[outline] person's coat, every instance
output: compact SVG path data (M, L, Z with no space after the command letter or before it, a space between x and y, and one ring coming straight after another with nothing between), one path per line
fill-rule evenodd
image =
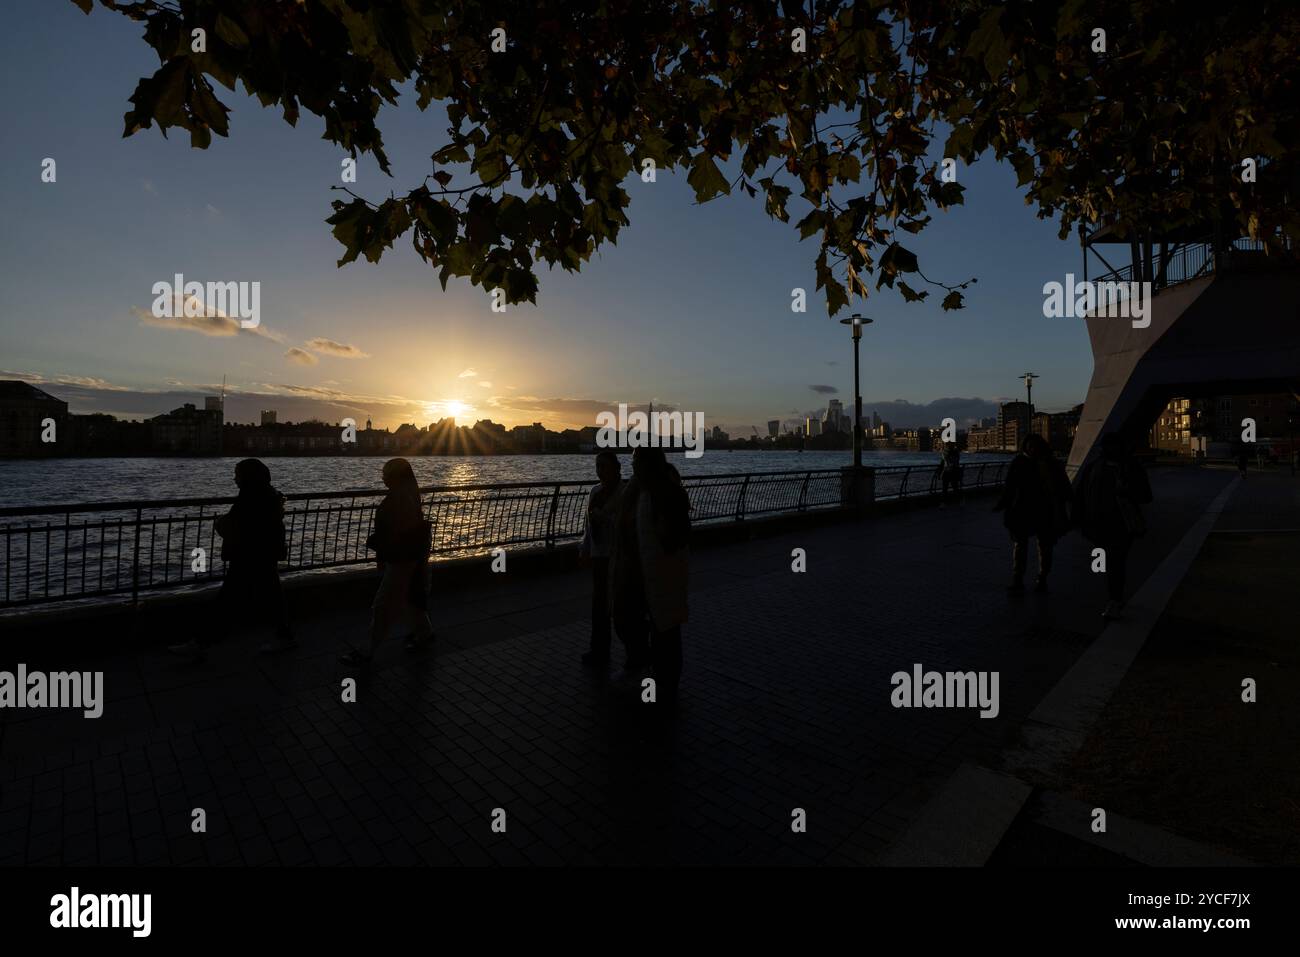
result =
M689 563L688 548L683 544L670 554L664 548L665 531L655 510L652 496L644 493L637 502L636 520L640 565L644 583L647 608L656 631L661 632L685 623L688 619L688 581Z
M375 513L374 530L367 540L367 547L375 552L377 560L382 563L414 563L407 597L411 604L424 610L428 604L428 589L427 562L432 546L432 523L424 519L422 507L418 491L411 489L393 489L385 496Z
M1063 463L1053 457L1037 458L1022 454L1016 456L1009 467L1006 481L996 509L1002 511L1004 524L1013 538L1037 537L1047 540L1054 540L1064 535L1070 526L1069 504L1071 497L1071 485Z
M230 511L215 521L215 530L222 540L220 554L223 561L234 563L238 567L273 565L286 557L287 552L284 522L284 497L270 485L241 489Z
M1147 528L1139 506L1153 501L1148 478L1140 462L1131 457L1120 460L1097 457L1085 466L1080 474L1074 493L1074 515L1082 533L1091 543L1103 545L1130 540L1144 534Z
M653 495L634 477L624 486L619 517L615 523L609 578L611 612L616 620L635 620L648 613L656 631L664 631L688 621L688 599L689 552L684 540L673 550L665 545L674 536L669 524L675 516L657 515ZM677 489L683 499L686 493ZM689 508L683 500L681 508Z

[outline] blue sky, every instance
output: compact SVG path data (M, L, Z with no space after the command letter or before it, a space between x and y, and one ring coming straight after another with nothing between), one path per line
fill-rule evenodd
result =
M260 407L280 407L282 419L369 412L379 425L429 421L451 408L463 424L483 416L511 425L538 419L551 426L593 424L595 409L621 401L675 405L732 431L824 407L831 385L848 408L852 399L852 352L846 328L826 316L814 289L815 238L800 244L794 228L768 219L758 201L739 193L697 207L683 175L629 180L631 225L578 275L542 272L538 303L494 314L483 291L455 278L445 291L403 239L379 262L334 266L342 251L325 224L343 153L323 139L320 119L305 113L296 129L243 94L217 90L231 110L231 137L193 151L183 130L164 139L155 128L122 139L122 118L137 80L158 66L136 24L100 8L87 18L70 1L14 0L0 49L6 147L0 197L6 228L0 236L0 377L22 376L69 400L74 411L108 411L133 417L161 412L229 377L228 418L247 419ZM977 275L966 309L945 314L934 302L908 305L887 289L853 306L876 320L863 339L863 392L866 408L897 400L921 406L949 396L994 401L1022 396L1019 374L1034 370L1036 406L1055 410L1082 401L1093 365L1082 321L1042 317L1042 285L1082 266L1077 240L1058 240L1056 223L1037 219L1015 187L1014 172L987 159L959 172L967 204L936 219L913 244L929 277L953 282ZM153 284L180 272L190 279L260 281L263 335L210 336L141 322ZM408 100L382 117L394 178L362 156L355 190L373 199L409 189L428 172L428 155L445 141L439 117ZM314 352L316 365L295 364L285 353L319 337L352 346L364 359ZM808 313L790 312L791 288L809 291ZM43 158L57 160L57 183L40 182Z

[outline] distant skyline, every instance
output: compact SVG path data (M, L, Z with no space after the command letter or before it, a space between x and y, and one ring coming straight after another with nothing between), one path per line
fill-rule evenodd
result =
M373 417L377 426L486 418L511 426L539 421L554 429L593 425L597 410L650 401L703 413L706 424L737 434L822 410L833 396L852 414L852 349L847 330L823 311L813 273L814 245L764 215L761 203L739 195L696 207L683 175L629 181L631 226L577 275L542 272L538 303L493 314L484 291L454 279L444 291L403 239L379 264L334 265L342 252L325 223L343 155L317 137L320 121L305 115L296 130L240 93L221 92L232 108L231 138L194 151L183 134L164 139L153 129L123 140L120 120L137 80L157 66L133 23L98 8L87 18L72 4L18 0L11 14L24 28L0 38L0 75L25 95L7 104L10 173L0 184L0 204L13 227L0 236L5 282L0 285L0 375L46 386L76 410L145 418L217 390L226 374L231 421L256 421L258 407L277 408L282 419ZM1092 366L1083 322L1042 317L1042 284L1080 270L1078 241L1060 241L1055 222L1038 220L1016 189L1014 172L987 159L959 171L967 206L942 214L915 244L932 278L951 282L977 276L963 311L943 313L937 301L908 305L887 289L851 306L875 319L862 341L864 407L901 427L928 424L932 402L983 409L1023 395L1020 373L1036 371L1035 406L1063 410L1083 400ZM232 321L155 319L149 312L152 285L178 273L199 281L260 281L262 325L244 330ZM367 156L358 162L358 193L377 198L422 178L443 121L405 98L382 116L395 176L386 178ZM809 312L790 312L791 289L808 290ZM41 161L57 161L57 182L41 183Z

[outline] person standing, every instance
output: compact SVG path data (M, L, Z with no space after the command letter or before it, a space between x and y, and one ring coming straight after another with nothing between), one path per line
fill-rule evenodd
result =
M580 560L590 561L592 569L592 618L589 650L582 655L582 664L595 667L605 667L610 659L611 625L609 582L610 552L623 484L621 465L615 452L609 448L597 453L595 465L599 483L588 495L584 535L579 551Z
M961 501L961 481L962 475L960 461L960 451L955 442L946 442L943 447L940 461L942 489L941 494L941 506L946 505L949 499L950 489L958 505Z
M1003 520L1013 542L1012 580L1007 590L1014 595L1023 592L1028 559L1028 538L1036 538L1039 567L1034 591L1045 592L1052 565L1055 542L1069 529L1070 482L1063 464L1053 456L1047 442L1040 435L1030 434L1024 438L1020 452L1010 464L1002 494L994 508L995 512L1003 512Z
M414 631L406 643L407 650L420 650L435 638L427 610L427 564L432 542L432 523L424 518L418 485L409 461L395 457L383 465L382 479L389 491L375 512L374 531L367 540L367 546L374 551L383 575L373 603L367 652L353 649L339 656L342 663L354 665L367 663L394 625L409 624Z
M1111 432L1102 438L1100 454L1084 467L1079 476L1074 495L1074 516L1085 538L1104 551L1108 600L1103 615L1106 620L1114 620L1120 617L1124 606L1129 556L1135 540L1145 534L1146 524L1140 507L1152 501L1150 484L1141 463L1130 453L1122 436Z
M681 627L688 619L688 577L689 501L676 470L668 465L662 448L638 448L633 455L633 477L622 492L610 569L611 608L616 626L629 649L629 668L651 662L657 684L657 699L669 703L675 701L683 666Z
M296 646L285 608L278 567L287 554L284 521L284 497L273 487L269 468L257 458L240 460L235 467L234 480L239 490L231 510L214 521L214 528L221 541L220 555L226 566L215 608L203 635L185 643L169 646L169 652L184 657L200 659L209 646L227 635L241 620L273 629L273 638L258 647L259 653L276 653Z

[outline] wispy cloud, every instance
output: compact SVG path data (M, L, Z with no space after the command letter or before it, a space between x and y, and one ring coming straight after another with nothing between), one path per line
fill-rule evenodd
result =
M478 374L476 370L472 368L467 368L458 375L458 378L467 378L476 377Z
M285 358L292 363L305 366L313 366L318 364L319 360L315 355L303 349L296 347L292 347L284 353Z
M284 342L284 336L272 331L263 324L250 328L243 327L239 319L202 305L197 299L190 298L202 310L202 314L194 316L185 315L184 304L181 297L177 297L177 306L172 310L175 318L155 317L151 311L132 306L131 312L143 325L163 329L195 332L205 336L226 338L242 334L255 336L279 343Z
M482 380L477 383L479 387L487 388L491 388L494 384L490 381L486 380Z
M354 345L342 343L323 337L314 337L305 343L306 348L322 354L342 358L368 358L369 355Z
M23 372L8 370L0 370L0 379L16 379L36 385L42 384L75 386L104 391L128 391L128 387L116 385L98 377L79 376L62 374L51 376L33 372Z
M815 392L820 394L831 395L836 394L840 391L837 387L829 385L819 384L814 384L809 386L810 389Z

